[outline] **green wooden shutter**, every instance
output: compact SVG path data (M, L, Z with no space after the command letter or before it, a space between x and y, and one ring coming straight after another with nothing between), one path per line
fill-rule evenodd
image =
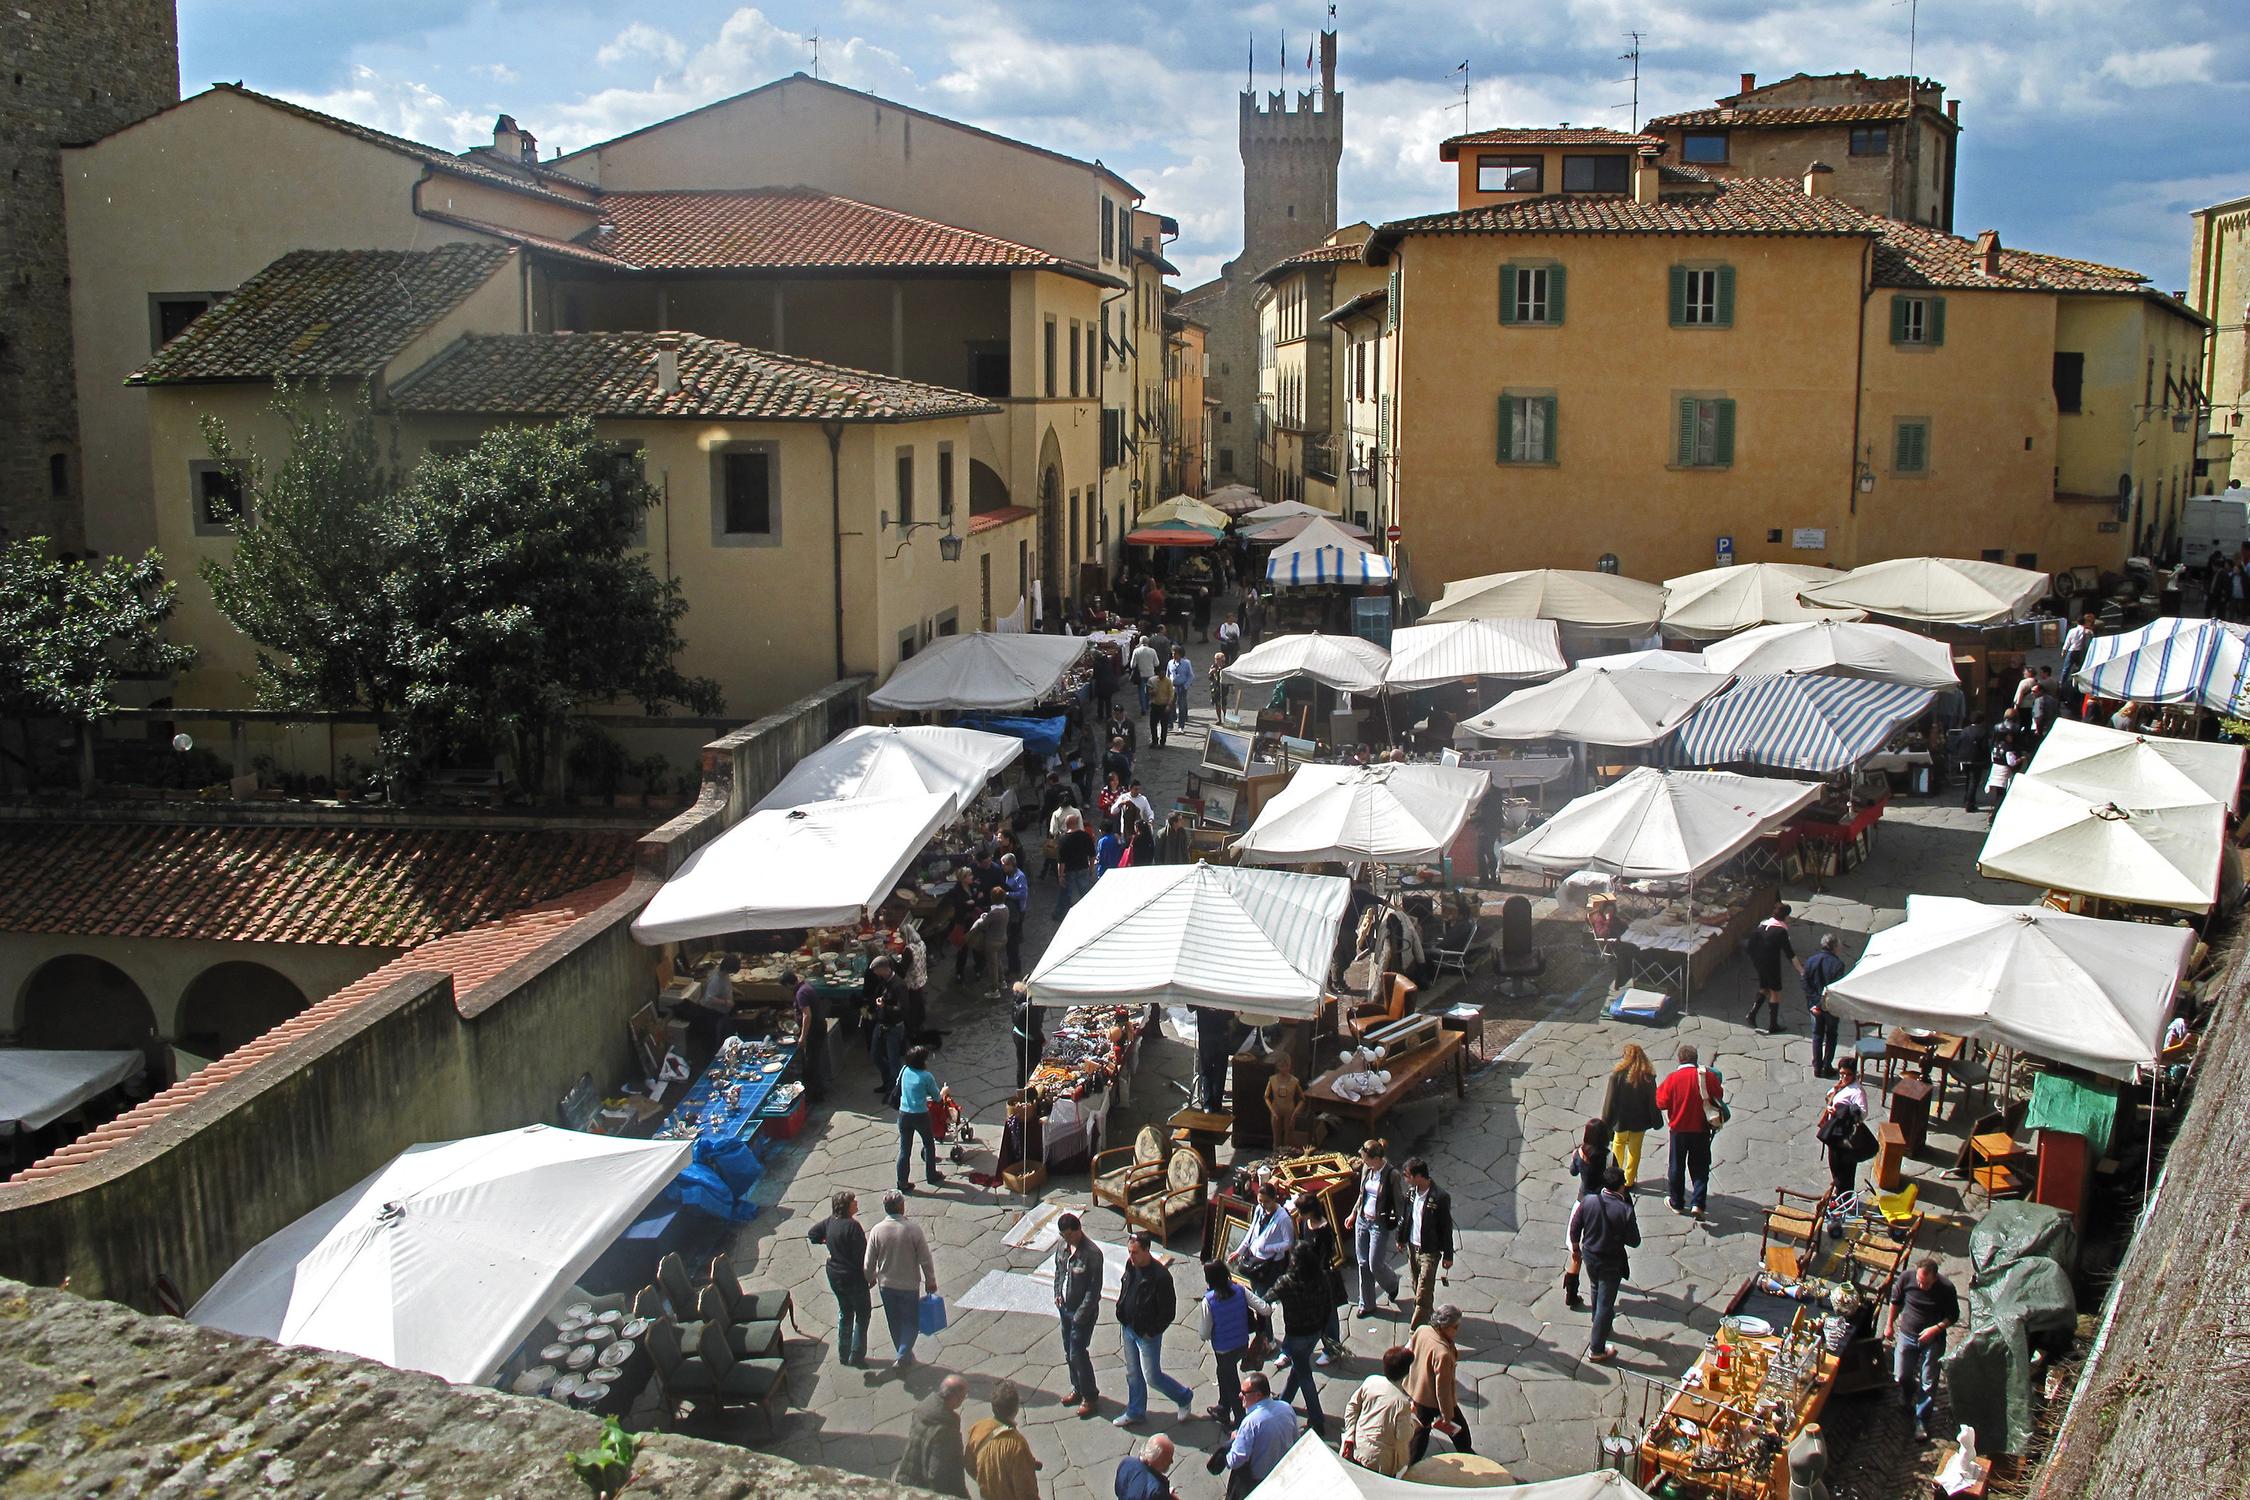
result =
M1506 263L1500 267L1500 322L1505 325L1519 322L1517 267L1512 263Z
M1676 327L1685 325L1687 316L1687 271L1685 267L1676 265L1670 268L1670 280L1669 303L1671 324Z
M1715 439L1713 461L1715 465L1723 467L1731 465L1734 453L1735 401L1729 399L1716 402Z
M1498 402L1497 440L1496 461L1503 464L1509 462L1514 448L1514 432L1515 402L1503 395Z
M1908 298L1901 294L1894 294L1890 302L1890 342L1896 346L1905 342Z
M1545 437L1543 450L1539 457L1545 462L1552 463L1558 460L1557 417L1557 397L1542 398Z
M1698 402L1691 398L1682 398L1677 403L1676 442L1676 456L1678 465L1683 467L1692 466L1695 461L1695 428Z
M1564 320L1565 271L1562 266L1556 265L1548 268L1548 315L1547 322L1551 325L1561 325Z
M1718 326L1732 326L1734 305L1735 271L1731 266L1717 267L1716 280L1716 322Z
M1944 341L1945 311L1945 299L1941 297L1926 298L1925 325L1925 340L1931 347L1942 345Z
M1899 473L1918 474L1926 472L1928 464L1928 426L1921 422L1902 422L1897 426L1894 449L1894 470Z

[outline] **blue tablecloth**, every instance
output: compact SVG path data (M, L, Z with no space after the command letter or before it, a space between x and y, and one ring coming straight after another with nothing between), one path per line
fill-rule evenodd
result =
M692 1110L697 1117L692 1135L710 1139L749 1140L755 1134L762 1109L771 1094L790 1075L797 1056L794 1044L783 1046L777 1059L785 1065L773 1073L760 1072L739 1080L739 1098L731 1103L723 1101L716 1063L699 1078L657 1131L658 1138L683 1139L692 1134L682 1127L683 1114Z

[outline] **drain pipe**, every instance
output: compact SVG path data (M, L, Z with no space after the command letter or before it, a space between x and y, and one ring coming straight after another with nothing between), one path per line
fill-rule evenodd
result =
M822 430L827 439L831 466L832 557L832 579L834 610L834 658L835 680L840 681L847 676L845 660L845 607L843 585L840 468L840 446L843 429L841 421L823 421Z

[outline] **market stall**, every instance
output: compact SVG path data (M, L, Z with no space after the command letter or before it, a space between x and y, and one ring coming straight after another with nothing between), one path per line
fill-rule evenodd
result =
M1706 673L1681 673L1580 666L1554 680L1517 691L1493 707L1461 723L1460 730L1479 737L1498 740L1557 740L1616 747L1649 746L1674 732L1702 702L1727 685L1726 676Z
M2050 590L2052 580L2047 574L1980 560L1923 557L1891 559L1857 568L1839 578L1808 586L1799 595L1804 603L1818 608L1858 610L1871 614L1935 624L1981 625L2024 618Z
M1237 514L1245 526L1254 526L1292 518L1313 519L1334 518L1334 513L1323 510L1300 501L1286 500L1277 502L1257 504Z
M1223 528L1196 524L1183 520L1175 520L1154 524L1141 525L1125 534L1123 540L1126 545L1160 548L1198 549L1216 545L1223 537Z
M1313 764L1298 766L1287 785L1264 804L1248 831L1234 841L1234 848L1246 863L1295 865L1329 862L1405 863L1438 860L1447 852L1492 782L1481 770L1412 763L1378 763L1365 766Z
M1617 671L1628 670L1643 670L1676 673L1709 673L1713 670L1699 650L1653 648L1594 656L1580 657L1573 665L1576 669Z
M1649 1494L1615 1471L1603 1470L1546 1481L1518 1483L1503 1470L1484 1483L1468 1482L1448 1477L1439 1484L1408 1477L1391 1478L1345 1460L1310 1431L1303 1433L1266 1478L1250 1494L1251 1500L1428 1500L1434 1496L1487 1494L1497 1500L1651 1500Z
M1273 636L1238 657L1223 670L1222 677L1228 683L1246 686L1268 686L1302 677L1343 692L1375 694L1382 687L1390 656L1382 647L1356 637L1314 632Z
M753 812L790 808L822 801L907 796L930 792L946 793L956 815L966 811L983 793L989 780L1021 757L1025 742L1020 738L965 728L918 726L856 726L798 761L771 791L754 805Z
M2042 772L2035 755L2032 768L2016 775L1996 811L1977 862L1981 874L2110 901L2196 912L2210 911L2238 877L2226 835L2227 807L2200 789L2161 786L2063 765Z
M1558 622L1569 638L1641 638L1655 633L1663 611L1664 590L1657 585L1608 573L1549 569L1537 569L1498 573L1449 583L1422 623L1463 619L1544 618Z
M1204 503L1232 517L1240 517L1265 508L1265 503L1255 487L1238 481L1209 491L1202 497Z
M2250 627L2219 620L2166 617L2125 632L2093 638L2073 682L2097 697L2160 705L2191 704L2220 713L2235 713L2250 679Z
M1931 690L1888 682L1824 675L1739 676L1726 690L1702 701L1657 754L1660 764L1685 767L1751 766L1827 775L1848 771L1883 750L1903 727L1926 714L1934 697Z
M1954 690L1959 685L1950 650L1943 643L1887 625L1843 620L1816 620L1758 627L1703 647L1703 656L1713 672L1768 676L1795 673L1870 680L1932 690Z
M147 1054L139 1050L57 1050L9 1047L0 1049L0 1137L43 1128L83 1104L144 1074Z
M1078 662L1088 646L1085 638L1040 634L981 632L940 638L898 665L884 685L868 695L873 707L899 711L1023 710L1054 698L1068 670Z
M1394 576L1390 560L1340 528L1333 519L1323 516L1309 522L1292 538L1278 543L1267 560L1264 577L1275 588L1293 588L1316 585L1340 585L1358 587L1390 585Z
M1222 532L1231 521L1230 513L1202 500L1179 493L1140 513L1133 519L1136 527L1157 526L1172 522L1181 522Z
M1560 647L1558 628L1552 621L1537 619L1474 619L1410 626L1393 631L1384 684L1394 694L1469 679L1489 677L1524 682L1556 677L1569 669Z
M1241 533L1245 541L1255 545L1278 544L1296 539L1306 530L1316 525L1330 527L1364 546L1372 542L1372 535L1367 529L1340 517L1316 513L1269 520L1250 525Z
M1857 610L1827 610L1805 604L1797 597L1804 588L1844 576L1837 570L1809 565L1767 562L1719 567L1666 580L1661 629L1667 637L1700 641L1721 639L1759 626L1819 619L1861 619Z

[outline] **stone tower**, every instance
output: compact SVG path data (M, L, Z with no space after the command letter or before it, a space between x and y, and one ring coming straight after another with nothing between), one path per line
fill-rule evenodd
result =
M1343 145L1344 100L1336 85L1337 34L1326 30L1319 39L1320 89L1296 92L1294 109L1283 91L1260 96L1246 90L1239 97L1239 144L1243 165L1243 248L1214 281L1182 295L1182 310L1207 324L1211 373L1205 391L1218 399L1206 480L1211 487L1237 482L1257 484L1257 353L1256 276L1280 260L1319 243L1338 227L1338 172Z
M178 41L175 0L41 0L38 5L0 5L0 525L9 537L48 535L63 549L79 549L84 539L60 146L100 137L179 101Z

